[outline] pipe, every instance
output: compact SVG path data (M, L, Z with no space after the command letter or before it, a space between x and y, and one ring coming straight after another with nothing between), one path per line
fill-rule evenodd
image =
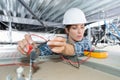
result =
M11 19L11 15L9 18L9 23L8 28L9 26L9 33L8 31L9 35L8 33L9 37L10 43L12 43L12 32Z

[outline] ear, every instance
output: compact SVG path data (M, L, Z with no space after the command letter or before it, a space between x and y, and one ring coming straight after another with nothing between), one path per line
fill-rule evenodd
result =
M66 27L65 30L66 34L68 34L68 29Z

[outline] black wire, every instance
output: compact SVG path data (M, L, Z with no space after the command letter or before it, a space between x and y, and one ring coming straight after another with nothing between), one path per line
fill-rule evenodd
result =
M71 62L68 61L67 62L74 67L79 69L80 65L79 58L78 60L78 55L70 56L63 56L62 54L63 58L67 59L65 60L70 60ZM71 63L72 62L73 62L73 64ZM75 62L75 65L74 63Z
M77 63L77 66L76 66L73 64L69 62L72 66L78 69L79 69L80 65L80 62L78 58L78 55L75 56L77 57L75 57L77 61L78 65Z

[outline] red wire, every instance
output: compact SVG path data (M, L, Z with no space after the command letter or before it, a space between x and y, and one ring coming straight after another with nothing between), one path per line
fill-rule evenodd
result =
M48 40L41 36L34 34L30 34L31 36L35 36L40 38L46 41L48 41Z
M29 66L29 64L25 63L26 64L22 63L11 63L9 64L0 64L0 66L8 66L19 65L25 66Z
M30 66L28 64L18 63L13 63L11 64L0 64L0 66L4 66L17 65L22 65L27 66L25 65ZM78 62L74 62L70 60L66 59L62 56L61 55L61 59L71 63L72 64L78 64ZM31 36L35 36L40 38L46 41L48 41L48 40L41 36L34 34L30 34ZM80 63L81 65L84 61L85 62L90 58L91 52L90 52L89 56L85 59L84 60L80 60L79 64Z
M16 63L4 64L0 64L0 66L9 66L16 65L29 66L29 64L23 63L18 63L14 62ZM48 41L48 40L41 36L34 34L30 34L31 36L35 36L40 38L46 41ZM15 57L17 56L15 55L14 55ZM17 61L16 59L15 61Z

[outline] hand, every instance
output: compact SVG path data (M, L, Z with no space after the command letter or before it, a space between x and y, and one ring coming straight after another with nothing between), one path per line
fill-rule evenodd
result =
M48 42L47 44L53 52L58 53L63 53L65 49L66 45L66 39L62 37L55 37L55 38L49 41Z
M34 42L29 34L26 34L24 39L18 42L18 46L17 49L23 54L27 55L28 49L29 49L28 46L31 45L32 45L33 48L37 46L36 45L35 42Z

